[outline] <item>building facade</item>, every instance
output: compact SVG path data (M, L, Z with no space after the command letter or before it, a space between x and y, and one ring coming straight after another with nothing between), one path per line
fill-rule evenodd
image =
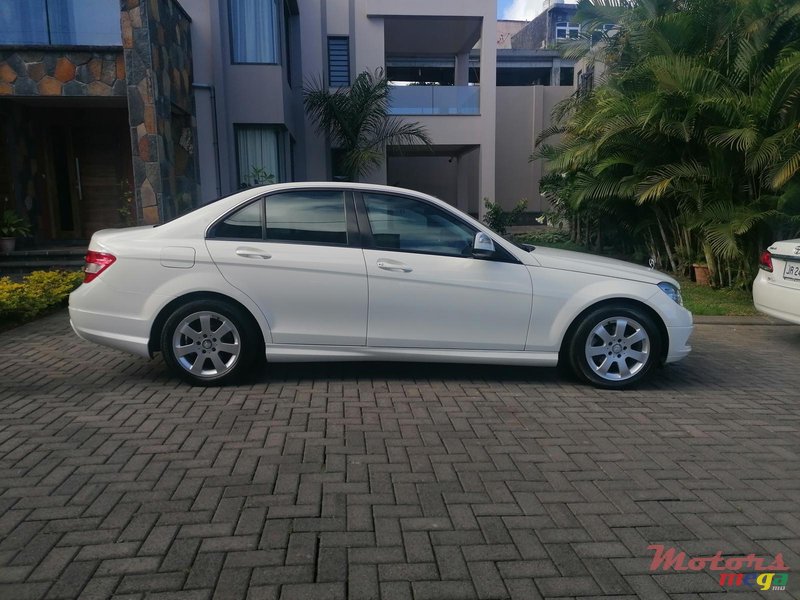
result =
M239 0L5 0L0 5L0 196L34 224L36 241L87 240L96 229L134 223L157 223L240 188L270 181L326 180L335 177L335 152L308 120L303 109L303 85L348 86L359 72L382 70L392 83L391 113L426 126L432 147L389 147L383 166L368 175L368 181L408 187L432 194L467 212L482 216L486 198L510 208L524 198L535 213L546 208L537 190L542 166L528 162L536 136L548 125L552 105L573 92L573 65L552 50L518 46L530 23L496 21L496 0Z
M173 217L196 203L197 187L192 76L191 19L175 0L69 0L55 3L42 0L5 0L0 5L0 202L29 219L36 242L84 241L99 229L134 223L156 223Z

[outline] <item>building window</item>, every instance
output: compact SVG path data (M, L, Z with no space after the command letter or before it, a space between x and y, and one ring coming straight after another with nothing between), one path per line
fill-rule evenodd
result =
M279 0L230 0L230 10L232 57L233 63L280 64L280 23Z
M350 60L349 37L328 37L328 61L329 83L330 87L346 87L350 85Z
M556 39L574 39L578 37L580 33L580 25L578 24L567 22L556 22Z
M0 39L4 45L54 45L121 46L120 7L118 0L1 0L0 5Z
M283 181L283 132L278 128L273 126L253 125L237 125L235 129L237 148L237 170L239 187L244 188Z
M561 66L559 76L560 74L559 83L560 86L574 86L574 67L562 67Z

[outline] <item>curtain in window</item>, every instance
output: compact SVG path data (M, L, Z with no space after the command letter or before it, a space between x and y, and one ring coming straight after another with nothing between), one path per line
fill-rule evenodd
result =
M0 38L3 44L48 44L47 16L45 10L45 0L0 0Z
M60 44L67 45L79 43L88 43L83 41L79 42L76 38L75 24L73 12L73 2L69 0L49 0L48 5L48 15L50 30L51 43L56 45Z
M238 154L238 174L240 187L248 187L282 181L280 153L280 134L275 128L264 126L238 126L236 131ZM272 174L272 180L267 179Z
M279 20L277 0L231 0L230 7L231 30L233 50L233 63L279 63L278 26Z

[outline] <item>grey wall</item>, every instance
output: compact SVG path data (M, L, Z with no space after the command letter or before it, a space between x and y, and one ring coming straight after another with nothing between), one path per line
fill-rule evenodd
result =
M528 210L538 212L550 208L539 193L539 181L543 174L543 165L541 160L530 163L528 159L534 149L534 141L544 128L548 127L551 121L550 116L556 103L570 96L574 91L572 87L532 86L534 87L497 87L498 114L497 119L496 162L497 199L505 209L511 209L522 199L528 200Z

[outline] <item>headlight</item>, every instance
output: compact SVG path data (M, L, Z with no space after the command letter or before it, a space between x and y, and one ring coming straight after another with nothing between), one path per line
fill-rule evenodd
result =
M666 282L658 283L658 287L673 300L678 304L682 306L683 304L681 295L680 291L678 287L670 283Z

